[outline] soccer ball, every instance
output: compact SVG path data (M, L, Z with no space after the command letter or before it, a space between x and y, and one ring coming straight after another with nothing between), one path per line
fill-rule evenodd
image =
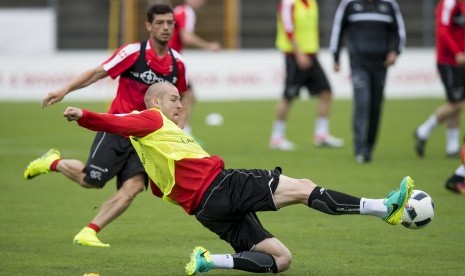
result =
M205 119L206 124L210 126L218 126L222 125L224 120L223 119L222 115L219 113L211 113L207 115Z
M413 190L411 197L408 200L404 209L403 215L401 219L401 224L405 227L411 229L419 229L424 227L428 225L432 220L434 216L434 204L432 199L426 192L419 190Z

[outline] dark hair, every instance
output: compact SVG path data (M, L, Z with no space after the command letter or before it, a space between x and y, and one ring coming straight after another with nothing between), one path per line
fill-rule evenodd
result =
M157 4L150 6L150 7L147 12L147 22L152 22L156 14L157 15L161 15L170 13L173 14L173 10L172 9L169 5L161 4Z

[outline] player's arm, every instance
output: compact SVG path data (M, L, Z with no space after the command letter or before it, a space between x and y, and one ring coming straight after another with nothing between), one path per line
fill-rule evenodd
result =
M460 46L459 47L456 37L455 39L452 33L451 34L450 26L442 24L440 24L437 29L437 33L439 40L443 41L443 42L445 46L450 52L454 54L455 59L458 65L465 65L465 52L461 51Z
M453 10L451 9L447 9L443 7L441 10L440 14L437 15L439 19L436 24L437 24L437 30L436 35L438 36L438 40L441 40L447 49L452 53L453 53L458 64L465 64L465 53L462 52L457 40L452 33L451 28L453 24L453 14L452 16Z
M398 56L403 50L405 46L406 36L405 31L405 27L404 23L399 7L395 1L391 2L392 8L392 16L394 20L389 31L389 35L391 43L390 44L390 50L387 54L384 62L384 66L387 67L393 65L396 61Z
M191 32L185 29L180 29L180 36L183 44L196 47L207 50L212 51L216 51L220 50L221 47L219 43L215 41L210 42L202 38L195 33L196 32Z
M337 8L333 23L330 40L330 50L333 56L333 65L334 71L338 72L340 69L340 51L342 47L342 38L344 34L347 24L347 9L348 1L342 1Z
M42 108L49 106L55 103L60 101L69 93L78 89L86 87L95 82L109 75L104 69L102 65L98 66L90 69L86 71L79 75L74 79L67 85L58 90L47 93L49 94L42 100Z
M280 10L279 14L281 22L286 33L288 39L291 43L293 48L293 53L295 57L298 66L302 71L311 67L311 60L309 56L301 51L299 46L294 36L295 32L294 15L293 17L294 4L289 1L283 1L281 7L280 5Z
M140 113L120 114L97 113L86 110L73 107L68 107L64 112L64 116L70 121L77 121L78 125L93 131L102 131L117 134L124 136L128 136L143 137L162 127L163 123L163 119L159 113L153 110L146 110Z

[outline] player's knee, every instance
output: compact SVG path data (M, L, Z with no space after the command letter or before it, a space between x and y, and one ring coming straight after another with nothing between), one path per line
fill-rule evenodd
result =
M122 188L119 190L131 195L136 195L143 191L145 186L144 185L143 183L132 183L128 184L123 184Z
M123 192L129 195L134 196L143 191L144 190L146 181L144 176L142 175L136 175L132 177L123 182L123 183L120 189Z
M292 261L292 255L289 250L286 249L280 256L274 256L278 271L279 272L283 272L289 269Z
M332 94L330 90L324 90L320 92L319 95L320 100L325 100L330 101L332 98Z
M308 189L312 189L316 187L317 185L312 181L308 179L298 179L299 184L304 187Z
M453 108L454 112L461 112L462 108L463 110L464 103L465 101L460 101L458 102L450 103L450 106Z

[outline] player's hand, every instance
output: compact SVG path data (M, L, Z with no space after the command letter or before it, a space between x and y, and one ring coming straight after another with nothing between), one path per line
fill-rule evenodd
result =
M394 64L395 64L398 55L397 52L393 51L391 51L387 54L384 64L385 67L388 67Z
M304 70L309 69L312 65L312 59L306 54L300 52L300 51L296 51L298 52L295 52L295 56L298 67L300 70Z
M340 70L340 64L337 62L336 62L333 64L333 68L335 72L339 72Z
M43 99L42 104L42 108L48 107L49 106L55 103L60 101L64 98L65 94L62 90L57 90L59 91L55 91L48 93L48 95Z
M455 60L457 64L457 65L461 66L465 66L465 52L461 52L455 55Z
M83 114L82 110L78 108L72 107L67 107L65 111L64 112L64 117L66 117L68 121L76 121L82 118Z
M216 52L220 50L221 49L221 45L217 42L210 42L208 46L208 50Z

